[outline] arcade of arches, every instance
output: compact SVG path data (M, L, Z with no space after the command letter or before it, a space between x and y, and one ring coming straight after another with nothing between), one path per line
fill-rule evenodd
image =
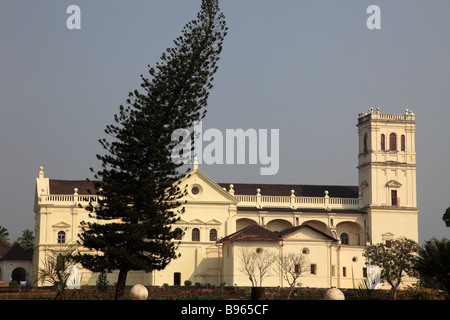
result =
M365 241L363 227L354 222L348 221L339 222L335 227L330 227L324 222L316 220L309 220L302 223L302 225L308 225L340 241L340 244L357 246L364 245ZM263 218L261 218L262 225L267 229L271 231L278 232L295 226L292 223L284 219L274 219L270 220L265 223ZM241 230L251 225L258 225L258 222L250 218L241 218L236 220L236 231Z

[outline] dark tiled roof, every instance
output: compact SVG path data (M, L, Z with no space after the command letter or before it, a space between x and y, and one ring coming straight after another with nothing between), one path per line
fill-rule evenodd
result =
M271 231L262 227L258 225L251 225L238 231L219 240L218 242L223 242L230 241L228 242L241 241L279 241L284 239L287 235L296 231L303 228L308 228L316 232L333 241L337 241L338 240L329 235L307 224L302 225L285 229L279 232L275 231Z
M295 190L295 196L316 197L323 197L326 191L330 192L327 194L331 197L352 198L358 198L358 186L344 186L322 185L301 185L279 184L268 184L246 183L232 183L236 195L257 195L257 189L260 189L260 195L287 196L291 196L291 190ZM228 190L231 183L217 183L222 187Z
M219 240L219 242L223 242L228 241L232 242L235 241L277 241L281 240L278 232L273 232L262 227L258 225L252 225L247 227L225 237Z
M1 260L31 260L32 258L33 251L30 247L25 248L16 243L12 247L7 253Z
M260 189L261 195L286 196L291 196L291 190L294 190L296 196L316 197L323 197L327 190L330 197L354 198L358 198L358 186L342 186L320 185L301 185L279 184L237 183L233 183L235 194L240 195L257 195L257 189ZM89 195L88 189L95 195L94 183L84 180L58 180L50 179L50 194L74 194L74 188L78 188L78 194ZM229 189L230 183L217 183L223 188Z
M59 180L49 179L50 190L50 194L66 194L64 195L74 194L74 188L78 188L78 194L83 195L95 194L96 190L93 183L85 180ZM90 194L88 190L92 191Z

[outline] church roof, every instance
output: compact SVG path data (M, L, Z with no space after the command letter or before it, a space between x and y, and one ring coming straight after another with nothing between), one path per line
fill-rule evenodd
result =
M31 260L32 258L33 249L30 247L23 247L17 243L16 242L1 260L3 261L7 260L11 261L12 260Z
M237 241L280 241L281 239L279 233L268 230L258 225L251 225L247 227L225 237L219 240L219 242L223 242L228 241L232 242Z
M291 190L295 190L295 196L316 197L322 197L325 195L325 191L328 191L330 197L350 198L358 198L358 186L346 186L324 185L312 185L290 184L269 184L247 183L233 183L235 194L240 195L257 195L257 189L260 189L261 195L286 196L291 195ZM93 182L82 180L62 180L50 179L49 182L50 190L50 194L74 194L74 188L78 188L78 194L82 195L95 194L95 190ZM229 189L230 183L217 183L223 188Z
M94 183L86 180L63 180L49 179L50 194L64 194L66 195L74 193L74 188L78 188L78 194L83 195L95 194L95 190Z
M299 226L288 228L281 231L271 231L262 227L258 225L251 225L238 231L223 238L218 241L219 243L230 241L228 242L241 241L280 241L288 235L300 229L305 228L310 229L316 232L333 241L337 241L338 240L329 235L307 224L304 224Z

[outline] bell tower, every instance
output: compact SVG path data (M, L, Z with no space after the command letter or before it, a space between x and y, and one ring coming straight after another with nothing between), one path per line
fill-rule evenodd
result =
M406 109L404 114L388 114L380 113L379 107L375 113L374 108L370 108L368 113L360 113L358 119L359 153L358 157L359 191L362 196L362 207L367 213L369 240L372 244L389 241L399 237L406 237L413 240L418 241L418 228L417 217L418 213L416 193L415 114L410 110Z

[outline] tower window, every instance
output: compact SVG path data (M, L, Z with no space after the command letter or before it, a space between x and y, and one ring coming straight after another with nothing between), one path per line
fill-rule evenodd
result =
M381 150L384 151L385 151L385 136L383 133L381 136Z
M406 143L405 139L405 135L401 135L401 151L405 151L406 147L405 145Z
M397 196L397 190L391 190L391 196L392 206L398 206L399 204L399 200Z
M390 136L390 151L396 151L397 149L396 141L396 137L397 137L395 133L391 133Z
M64 244L66 239L66 233L63 231L59 231L58 234L57 243L60 244Z
M364 136L364 142L363 140L364 146L364 153L368 153L368 139L367 132Z

